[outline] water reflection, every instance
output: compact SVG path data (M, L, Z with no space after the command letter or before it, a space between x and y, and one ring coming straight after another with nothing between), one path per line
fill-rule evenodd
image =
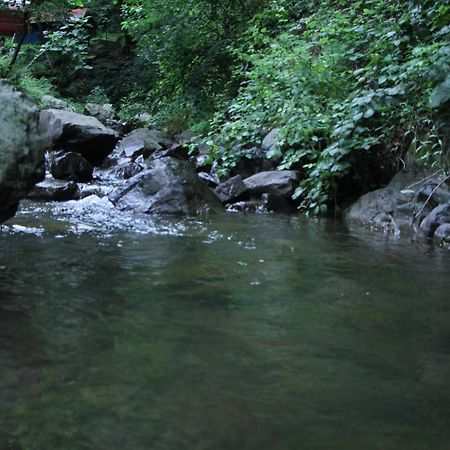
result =
M424 248L411 246L363 231L347 230L338 222L307 222L291 217L225 216L204 222L186 222L172 226L184 232L139 235L130 230L103 237L92 233L64 235L62 239L53 238L62 231L46 231L41 237L4 233L0 237L0 278L0 336L2 367L13 368L2 372L0 422L5 448L40 449L199 449L429 449L446 448L450 432L449 365L450 324L448 297L448 253L436 250L427 256Z

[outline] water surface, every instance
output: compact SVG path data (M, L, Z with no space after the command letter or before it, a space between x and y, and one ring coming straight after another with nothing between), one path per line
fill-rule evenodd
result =
M84 215L73 217L67 204L56 211L29 205L0 231L0 450L163 450L434 449L450 449L450 251L388 239L364 230L349 230L338 222L306 220L295 217L263 215L226 215L200 221L116 216L101 207L88 204ZM102 216L91 220L94 210Z

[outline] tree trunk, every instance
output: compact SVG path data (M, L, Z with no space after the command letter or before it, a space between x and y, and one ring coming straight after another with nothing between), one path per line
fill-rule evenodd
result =
M23 13L23 25L22 34L19 41L17 43L15 48L14 53L9 65L9 70L13 67L16 62L20 52L22 46L25 39L27 35L28 29L29 14L26 10ZM25 0L24 2L24 7L25 5Z

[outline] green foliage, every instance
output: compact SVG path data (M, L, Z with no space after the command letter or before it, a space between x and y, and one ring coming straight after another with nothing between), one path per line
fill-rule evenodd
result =
M35 101L38 106L44 106L42 102L42 97L46 95L56 95L56 91L48 79L44 77L35 77L28 69L18 66L10 70L9 65L10 59L9 55L0 56L0 77L8 78L11 83L20 90Z
M88 32L89 26L87 18L83 17L70 17L58 30L48 33L46 37L46 42L41 46L39 55L47 55L49 63L48 73L54 78L56 83L63 85L69 82L82 71L89 70L88 59L89 55L88 50L89 33Z
M283 28L275 38L266 26L261 27L261 16L251 24L246 39L237 50L246 71L246 81L236 99L231 103L225 116L218 115L213 123L215 131L220 133L217 144L231 154L236 143L245 146L260 142L264 132L271 128L279 127L278 144L270 156L281 158L280 169L296 168L304 172L304 180L296 193L303 196L302 207L317 213L323 212L340 196L341 182L351 176L353 186L366 191L379 181L378 171L392 175L402 162L408 135L418 142L429 137L429 128L417 127L418 123L434 124L429 102L431 92L435 87L432 104L441 103L448 97L448 86L444 80L450 69L450 57L448 15L450 10L441 2L425 5L402 1L326 1L298 20L288 19L288 9L278 6L268 17L279 16L278 30ZM229 167L233 154L221 159Z
M248 22L269 0L249 0L244 2L237 0L217 0L213 2L206 0L154 0L150 2L139 0L123 1L123 29L135 40L137 64L134 74L139 89L144 90L146 94L145 100L151 107L152 111L164 122L168 120L183 127L197 120L202 120L220 107L223 101L231 98L236 94L238 83L231 75L237 61L233 49L242 33L246 30Z

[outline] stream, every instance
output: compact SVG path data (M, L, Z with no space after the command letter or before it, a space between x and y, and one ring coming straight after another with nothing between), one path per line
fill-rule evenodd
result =
M339 221L306 219L297 216L221 214L204 219L155 218L120 213L95 196L76 202L45 204L24 202L18 215L0 228L0 450L334 450L399 450L450 449L450 251L391 237L361 229L351 229Z

